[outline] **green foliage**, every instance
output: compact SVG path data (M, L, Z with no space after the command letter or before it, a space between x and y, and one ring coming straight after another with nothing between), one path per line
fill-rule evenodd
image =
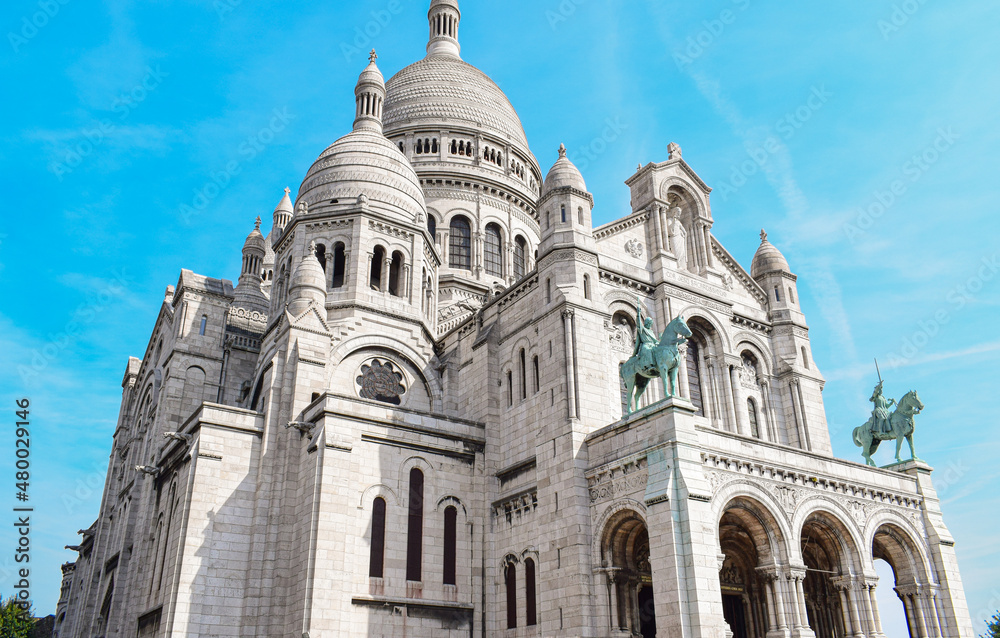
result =
M32 638L34 623L30 610L22 607L12 598L4 599L0 595L0 635L4 638Z
M981 635L981 638L1000 638L1000 611L998 611L991 619L987 621L987 632Z

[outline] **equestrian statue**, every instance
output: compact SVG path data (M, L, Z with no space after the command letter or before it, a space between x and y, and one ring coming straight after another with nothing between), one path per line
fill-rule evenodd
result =
M867 465L876 466L871 456L877 449L881 441L896 439L895 462L901 462L900 449L904 437L909 445L912 459L916 459L912 437L915 427L913 417L925 408L916 391L907 392L898 403L893 399L884 397L882 393L883 382L879 372L879 380L869 400L874 404L872 415L865 424L853 430L853 442L862 449L862 453ZM895 404L895 411L889 412L889 408Z
M637 327L635 344L632 356L622 365L620 373L626 387L627 407L626 415L631 414L641 398L650 380L658 377L662 379L665 397L670 398L678 391L678 370L682 363L678 348L693 334L682 317L678 316L669 323L658 338L654 331L652 318L643 316L641 304L637 297Z

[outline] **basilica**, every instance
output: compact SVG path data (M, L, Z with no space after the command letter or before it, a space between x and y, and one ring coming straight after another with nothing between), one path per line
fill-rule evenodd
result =
M894 588L913 638L974 638L952 539L946 527L927 463L915 459L880 468L834 458L823 403L824 378L814 362L793 269L765 233L747 271L714 236L710 190L675 144L624 179L631 191L629 215L595 228L593 196L563 148L544 150L553 165L543 174L514 108L496 83L461 57L458 0L432 0L426 56L385 80L373 54L356 83L354 129L320 152L295 193L286 188L264 233L259 217L243 244L238 282L183 270L164 295L146 350L124 364L121 402L98 519L70 547L78 556L65 566L54 634L61 637L457 637L885 638L875 591ZM655 378L633 410L619 369L636 353L637 332L659 335L679 316L690 334L677 345L676 393ZM890 563L896 582L878 580L875 559Z

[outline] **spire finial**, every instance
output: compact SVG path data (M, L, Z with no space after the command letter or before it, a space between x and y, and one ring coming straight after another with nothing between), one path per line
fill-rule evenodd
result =
M767 242L767 234L765 230L761 229L760 235L761 243L763 243Z
M370 53L369 58L370 63L375 63L378 58L378 56L375 49L373 48Z
M561 143L558 150L559 156L559 158L565 158L567 154L565 145Z
M287 195L291 194L290 193L290 188L286 187L285 186L284 193Z
M260 216L257 216L255 222L255 230L259 231L261 224L261 220Z

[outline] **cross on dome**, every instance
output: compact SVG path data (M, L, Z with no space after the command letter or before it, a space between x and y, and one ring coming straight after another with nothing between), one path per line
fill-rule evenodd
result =
M558 150L558 154L560 158L565 158L567 154L565 145L561 143Z
M255 230L259 231L261 224L261 220L260 216L257 216L255 222Z
M375 49L373 48L370 53L369 57L369 61L373 63L378 59L378 56Z
M767 240L767 234L765 230L761 228L760 234L760 238L762 243L766 242Z

